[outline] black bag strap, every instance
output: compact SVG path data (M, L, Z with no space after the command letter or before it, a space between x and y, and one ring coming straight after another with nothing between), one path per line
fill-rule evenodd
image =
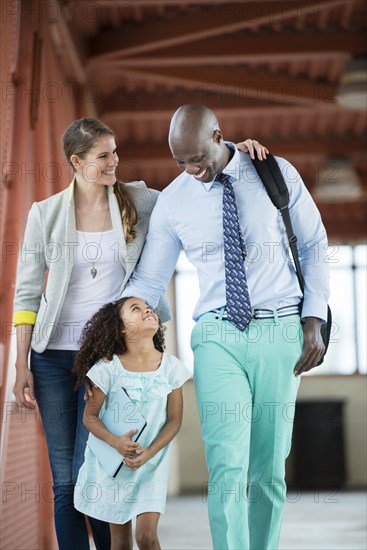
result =
M255 158L252 162L267 191L270 199L274 205L280 212L285 226L289 244L294 262L299 285L304 295L304 280L299 259L297 245L297 238L293 231L288 205L289 205L289 191L279 166L273 155L269 153L266 159L261 161Z

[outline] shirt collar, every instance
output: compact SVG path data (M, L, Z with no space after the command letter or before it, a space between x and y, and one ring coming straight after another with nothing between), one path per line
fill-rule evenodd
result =
M69 202L70 204L73 200L74 196L75 178L76 177L74 177L71 182L69 186Z
M237 180L239 179L240 173L240 163L241 161L240 156L240 152L237 148L234 143L230 142L225 142L225 143L228 147L234 151L234 153L232 157L229 162L223 170L223 173L228 175Z
M237 148L233 142L224 141L226 146L234 151L233 155L229 162L223 170L222 172L236 179L239 179L240 167L240 152ZM206 182L208 183L202 182L202 183L207 191L210 190L215 180L215 178L210 182Z

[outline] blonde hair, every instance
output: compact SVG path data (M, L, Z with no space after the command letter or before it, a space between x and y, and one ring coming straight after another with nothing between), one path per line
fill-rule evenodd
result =
M82 118L73 122L66 130L62 138L63 150L67 161L75 172L75 169L70 159L73 154L83 159L88 152L95 144L98 138L106 135L110 135L116 139L114 132L100 120L93 118ZM126 186L121 182L114 183L114 190L118 203L126 242L132 241L136 236L136 231L134 228L138 220L138 215L132 198Z

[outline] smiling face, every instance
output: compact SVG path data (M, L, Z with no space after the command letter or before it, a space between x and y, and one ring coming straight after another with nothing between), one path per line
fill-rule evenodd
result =
M203 105L187 105L179 108L173 116L171 121L169 135L169 145L174 159L181 170L185 171L196 179L205 183L210 182L214 179L217 174L221 172L228 163L230 156L230 152L224 143L222 134L219 128L217 119L212 111Z
M180 169L195 177L198 181L207 182L212 181L219 172L221 172L227 163L227 161L224 155L223 146L224 145L222 135L219 130L215 130L212 136L208 137L197 135L195 140L190 139L184 140L173 140L170 145L173 157Z
M116 171L119 161L116 150L116 143L114 137L110 135L106 135L98 137L93 146L81 157L73 154L70 159L78 175L89 183L93 183L101 185L113 185L116 180Z
M157 315L144 300L132 297L127 299L123 304L121 308L121 317L124 327L126 333L131 333L131 334L139 332L151 333L152 336L159 330L159 319Z

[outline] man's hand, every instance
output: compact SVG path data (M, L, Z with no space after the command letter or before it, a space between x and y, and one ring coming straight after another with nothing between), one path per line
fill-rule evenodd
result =
M249 138L245 141L236 144L236 147L241 151L245 153L249 153L251 158L255 160L255 155L254 151L256 150L258 159L261 160L266 160L266 154L270 154L269 153L268 149L260 144L257 140L253 140Z
M35 409L36 402L35 401L34 390L34 386L33 375L29 369L27 364L16 364L16 379L15 384L13 390L18 406L23 406L29 409Z
M325 349L320 330L322 323L321 319L314 317L308 317L303 325L304 343L304 347L303 352L299 360L294 369L295 376L297 376L314 368L320 360Z

